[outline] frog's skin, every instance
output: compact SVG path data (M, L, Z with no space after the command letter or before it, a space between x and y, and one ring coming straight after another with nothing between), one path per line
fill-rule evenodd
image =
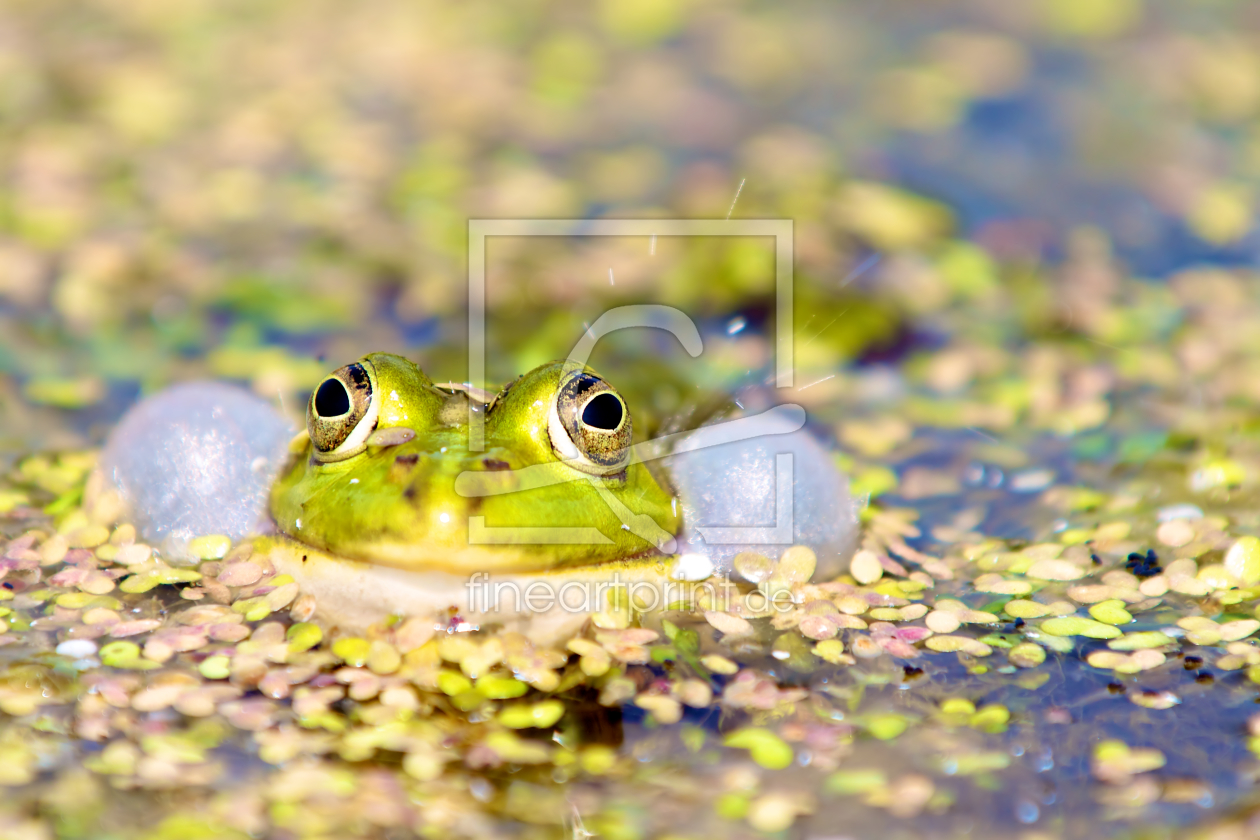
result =
M293 463L271 489L271 512L279 529L295 539L341 557L413 571L443 571L467 576L479 572L539 572L638 559L670 552L680 526L676 501L640 462L630 459L631 416L621 397L594 372L563 362L548 363L516 379L485 404L470 390L436 386L413 362L394 354L374 353L331 374L313 393L307 411L308 429L293 442ZM470 451L469 409L484 411L484 447ZM587 529L582 536L556 529Z

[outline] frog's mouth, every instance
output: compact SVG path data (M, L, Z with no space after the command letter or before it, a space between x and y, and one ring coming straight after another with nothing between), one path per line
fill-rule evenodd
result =
M693 596L695 590L712 584L689 584L670 577L673 561L660 555L551 570L483 574L435 569L403 569L334 556L282 536L259 540L255 549L268 556L278 573L291 575L316 602L318 615L325 621L354 632L402 616L431 616L443 626L454 620L472 627L493 623L522 631L538 644L571 636L592 613L608 608L608 588L627 586L640 595L649 589L657 593L656 602L662 607ZM557 597L543 601L509 596L530 591L556 592ZM564 594L565 589L598 595L576 603Z
M562 542L566 534L528 534L530 541L508 542L493 532L485 542L473 542L461 547L446 545L435 547L421 543L378 541L359 544L352 543L336 546L337 553L359 562L413 572L437 571L465 576L479 572L493 573L561 574L576 568L595 567L626 562L665 558L672 555L646 545L642 551L624 554L617 559L556 561L550 551L539 551L538 547L550 548L559 545L590 546L614 546L614 542L593 528L594 534L582 533L580 541ZM486 538L486 530L470 525L470 540ZM554 536L559 537L550 543L541 540ZM503 531L518 531L522 529L504 527ZM561 529L538 527L553 532ZM602 541L593 538L596 533Z
M478 571L493 572L543 573L577 567L668 556L674 552L675 538L646 514L636 514L604 486L596 504L607 503L638 527L638 532L628 527L609 534L610 527L585 524L532 524L495 518L495 511L486 509L487 497L498 493L474 494L445 509L437 499L451 496L448 490L434 490L434 476L420 474L403 483L398 496L415 515L414 525L398 529L364 521L326 535L318 519L296 520L294 530L280 526L279 530L302 542L356 561L416 572L434 570L452 574L471 574ZM515 489L525 491L511 470L494 469L470 474L505 478ZM398 455L394 466L414 465L422 456ZM594 477L584 476L580 480L589 481ZM418 540L413 533L426 535Z
M482 479L481 492L456 493L457 476L450 470L451 452L439 459L424 451L406 446L392 455L371 483L380 490L361 496L355 490L360 473L328 474L315 493L273 512L279 530L307 544L360 561L410 570L440 570L454 574L481 571L538 571L671 553L673 536L647 517L648 528L638 528L654 541L643 538L630 529L615 530L621 521L601 511L601 518L585 515L582 503L550 508L545 494L518 509L495 498L505 493L533 491L520 478L538 474L512 468L506 460L488 455L466 474ZM592 504L625 505L607 487L614 479L568 472L567 478L595 485L596 493L583 487ZM393 486L392 500L381 496L381 489ZM573 521L557 525L556 516L573 516ZM541 489L558 482L548 480L534 483ZM537 525L527 520L531 510L536 510ZM625 509L625 518L637 516ZM456 465L466 462L455 456Z

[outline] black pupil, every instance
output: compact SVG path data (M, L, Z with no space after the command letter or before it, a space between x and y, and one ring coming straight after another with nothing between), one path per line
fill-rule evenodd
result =
M603 393L596 396L587 403L582 413L582 421L587 426L605 430L614 430L621 424L623 412L621 401L615 396L609 393Z
M337 417L350 412L350 397L345 387L339 380L329 379L322 383L316 393L314 404L316 414L322 417Z

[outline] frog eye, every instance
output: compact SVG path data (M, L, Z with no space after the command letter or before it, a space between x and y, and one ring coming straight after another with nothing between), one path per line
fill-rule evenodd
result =
M376 426L380 406L375 396L375 381L374 370L368 361L343 366L323 380L311 395L307 412L308 431L315 448L317 459L325 462L340 461L359 453L366 447L366 440Z
M582 370L563 379L550 414L549 431L553 449L568 465L585 472L597 475L612 475L623 470L629 462L632 427L631 417L623 399L610 384L594 374Z

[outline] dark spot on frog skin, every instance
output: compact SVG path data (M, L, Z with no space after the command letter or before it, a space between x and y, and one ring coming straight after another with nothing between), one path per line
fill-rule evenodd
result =
M486 470L493 471L510 470L510 464L505 461L489 458L485 458L482 462Z
M414 453L397 455L391 467L388 476L388 480L392 482L402 482L406 477L414 468L419 460L419 456Z

